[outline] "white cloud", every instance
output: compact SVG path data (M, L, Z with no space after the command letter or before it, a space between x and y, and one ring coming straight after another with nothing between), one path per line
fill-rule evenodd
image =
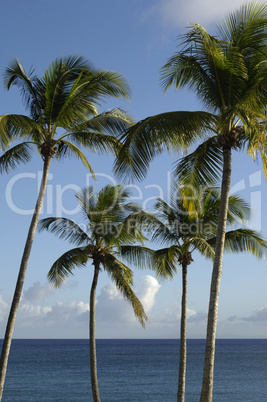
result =
M96 318L97 322L129 323L136 321L134 315L132 307L129 302L125 301L122 295L113 283L111 283L103 287L100 294L97 299L96 310ZM156 279L149 275L147 275L142 277L140 285L135 292L137 296L142 303L146 313L150 312L155 303L155 297L161 286Z
M200 311L196 311L188 309L187 314L188 320L187 318L188 323L197 322L202 322L202 321L206 322L207 318L207 313Z
M216 23L233 11L239 8L244 2L243 0L205 0L201 1L197 0L189 0L185 1L179 0L161 0L158 4L151 7L150 12L159 14L163 22L167 26L176 28L185 26L189 23L198 23L204 26L215 22Z
M140 282L135 291L144 306L150 320L144 330L135 317L131 305L125 300L112 282L101 289L96 301L96 338L178 338L181 314L180 307L180 296L165 303L156 299L161 287L157 280L149 274L142 277ZM66 303L58 301L49 305L43 301L35 300L44 296L46 287L39 284L34 284L28 290L27 296L21 300L16 323L14 337L19 338L87 338L89 331L89 304L79 300ZM246 317L231 316L219 319L218 324L217 336L223 338L238 338L243 337L260 338L265 336L267 316L267 306L256 310ZM206 338L206 323L207 313L189 307L187 313L187 338ZM0 337L4 335L4 329L9 307L5 301L0 295Z
M96 310L96 322L112 322L116 323L121 322L128 322L133 320L133 315L131 306L125 300L112 282L101 289L99 296L97 297Z
M265 307L255 310L251 315L247 317L243 317L242 320L246 321L250 321L257 322L267 321L267 308L265 305Z
M144 308L147 313L150 312L153 307L155 303L155 298L161 286L155 278L150 275L147 275L142 277L141 281L140 290L138 290L138 296L143 305Z
M48 285L41 285L38 281L24 292L20 305L16 322L15 333L15 337L77 337L88 337L89 311L89 304L79 301L73 301L67 304L62 302L57 302L51 306L44 303L45 297L55 290ZM114 284L111 283L102 288L96 302L96 321L99 337L118 337L122 329L128 330L128 337L131 337L131 332L132 328L141 328L134 315L132 307L123 297ZM143 303L146 311L151 311L155 303L155 297L160 288L157 280L148 274L142 278L140 285L136 292L138 296ZM8 306L1 297L0 299L0 320L7 319Z
M40 282L35 282L32 286L23 292L23 298L31 302L36 300L40 300L45 298L48 295L55 292L55 288L48 284L44 285L41 285Z
M68 304L65 304L61 302L58 302L52 306L46 306L42 307L39 305L33 304L29 302L22 302L19 309L18 318L18 325L30 327L38 325L42 326L45 322L47 326L56 325L63 325L77 323L77 321L81 321L86 320L88 323L88 317L89 305L81 301L73 301Z
M41 306L24 299L21 301L17 316L14 337L21 338L73 338L77 337L86 338L88 335L89 313L89 304L85 303L82 301L73 301L67 304L59 302L51 306ZM0 319L2 322L0 336L3 337L5 324L9 307L0 296Z

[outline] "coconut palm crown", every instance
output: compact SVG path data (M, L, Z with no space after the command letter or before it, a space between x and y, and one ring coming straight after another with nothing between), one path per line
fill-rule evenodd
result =
M134 253L138 249L142 249L142 246L133 246L136 241L143 242L145 238L132 218L140 209L130 202L128 191L120 186L107 186L101 190L96 197L93 192L93 188L89 187L77 195L85 221L87 230L82 230L75 222L65 218L49 218L39 221L39 230L47 230L77 246L63 254L52 266L48 274L49 280L56 286L60 286L65 279L78 267L84 267L90 261L94 270L94 275L90 295L90 361L92 392L94 402L100 402L97 377L96 351L95 338L95 299L98 276L101 270L106 271L126 300L130 302L133 308L135 315L144 327L147 318L142 305L132 290L133 280L133 271L121 261L123 249L127 247L127 253L131 253L131 248L134 247Z
M26 108L29 112L29 116L9 114L0 117L0 128L2 137L20 138L28 140L24 143L24 150L28 146L35 145L43 159L51 157L61 158L71 154L79 158L93 174L91 166L77 145L86 146L90 151L99 153L115 150L117 145L116 134L127 127L132 122L130 117L120 109L116 109L101 113L98 112L98 108L105 97L120 97L128 99L129 89L124 78L118 73L97 69L81 57L72 56L56 59L40 78L31 70L28 76L20 60L14 60L6 70L4 75L6 88L10 89L12 85L18 87ZM0 166L2 170L8 169L8 163L13 154L10 150L0 160Z

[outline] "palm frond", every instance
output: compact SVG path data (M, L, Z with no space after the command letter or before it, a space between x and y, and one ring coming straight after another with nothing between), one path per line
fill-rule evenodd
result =
M248 55L254 54L257 49L260 53L265 49L266 43L266 28L267 8L265 2L258 1L256 2L249 2L242 5L239 10L229 14L225 21L218 25L218 32L221 38L226 42L231 42L235 46L239 48Z
M19 60L15 58L6 69L4 75L4 83L8 91L12 85L16 86L20 89L23 101L24 101L27 109L30 109L31 116L37 121L41 114L39 106L38 92L36 86L38 82L38 78L34 74L34 68L31 69L28 76L23 66Z
M153 269L153 263L154 253L155 251L147 247L142 246L138 245L123 245L118 248L118 251L122 258L130 264L134 264L137 267L141 269Z
M59 146L57 154L56 154L58 158L62 157L62 155L68 153L69 155L73 155L80 159L85 167L89 170L92 175L93 178L96 179L92 168L87 159L80 149L75 145L70 142L65 140L61 140Z
M49 73L47 80L48 83L53 82L50 77L54 78L54 82L55 88L49 91L55 95L47 105L51 118L55 125L67 128L74 122L84 121L90 116L98 115L97 108L100 103L100 99L107 97L128 98L129 89L125 80L120 74L113 72L109 72L97 69L91 65L83 69L75 81L71 81L72 85L69 85L70 81L64 70L61 74L57 70L60 66L58 62L54 64L56 70L52 69ZM61 103L60 108L57 106Z
M235 194L233 194L229 196L228 203L228 208L227 223L232 225L237 222L240 221L244 224L245 222L251 218L251 206L249 202L241 197Z
M248 252L260 259L266 256L267 246L267 242L262 236L259 232L253 230L241 228L231 231L226 232L225 243L225 252Z
M22 163L28 163L31 157L30 151L32 150L28 142L24 142L14 146L6 151L0 158L0 173L8 173L12 170L16 169L19 164Z
M209 258L213 259L215 254L215 251L209 241L202 237L198 236L194 236L192 237L183 243L183 246L186 247L187 245L193 247L193 248L198 250L201 254L207 258Z
M267 156L262 152L261 151L261 155L263 167L265 178L267 181Z
M133 123L133 119L125 112L120 109L115 109L110 111L104 112L92 118L70 128L69 133L67 134L74 143L81 144L94 152L100 153L107 152L113 152L118 150L120 143L117 136L130 127Z
M41 231L46 230L51 233L55 234L57 236L61 239L67 240L71 243L79 246L84 245L90 240L88 236L74 221L64 218L48 217L50 218L41 219L38 223L38 229L41 233Z
M217 229L220 204L221 201L220 196L220 188L216 187L209 187L200 195L201 199L201 209L198 216L201 221L205 224L210 224L212 227ZM251 215L251 208L249 203L245 199L235 194L231 194L228 199L228 204L227 225L233 225L242 222L243 224L250 219ZM213 229L209 232L212 233Z
M80 208L85 220L90 222L91 220L91 216L90 211L92 211L93 212L96 206L97 198L95 194L94 193L94 188L93 186L89 186L79 192L77 192L75 196L78 200Z
M8 114L0 116L0 134L2 138L6 138L10 140L12 139L23 138L31 139L39 145L44 139L42 128L41 129L40 125L30 118L24 115Z
M58 259L54 263L49 271L48 276L49 281L56 287L59 287L69 275L73 275L73 270L77 267L84 267L87 262L89 257L88 252L85 248L75 248L70 250L65 253Z
M88 75L87 71L84 79L88 79L88 84L91 88L95 88L96 92L98 92L101 97L111 97L122 98L128 101L130 94L130 88L124 76L116 72L97 69L96 68L92 75L90 71Z
M107 185L100 191L97 196L94 196L92 187L87 188L76 194L84 216L90 221L90 230L93 237L101 239L109 247L117 247L123 244L132 244L136 242L144 242L145 238L142 233L140 223L135 217L140 208L128 201L130 196L129 190L119 185L115 186Z
M90 152L98 154L102 154L107 153L115 154L119 148L120 144L119 140L115 137L98 132L76 131L75 132L68 134L62 136L59 140L64 140L69 137L73 144L81 145L87 148Z
M174 177L180 184L184 188L183 192L184 194L185 189L192 190L198 189L202 186L213 185L219 180L222 169L223 159L221 147L218 144L216 136L208 139L198 146L195 151L194 151L177 162L174 172Z
M168 89L171 84L178 88L182 88L186 86L191 90L196 93L200 100L211 110L216 110L224 106L226 96L222 82L228 79L229 74L226 70L225 55L222 50L220 41L209 34L203 27L198 24L191 24L188 32L180 37L182 43L181 48L175 55L171 57L161 70L161 80L164 90Z
M85 71L93 73L94 67L82 57L72 56L68 56L55 59L45 71L44 78L43 77L42 106L46 119L46 123L50 127L54 126L54 131L59 126L66 128L72 122L87 118L88 114L97 114L96 104L91 98L85 95L84 90L80 88L80 84L85 74Z
M159 249L154 252L152 264L158 278L171 279L177 271L179 263L178 261L181 250L178 246L173 245L173 246L160 249Z
M260 3L256 6L249 4L244 5L239 12L231 15L225 24L219 25L217 37L209 35L205 29L197 24L192 24L187 33L179 37L182 43L178 52L170 58L161 71L161 81L165 90L171 85L180 88L186 87L195 92L206 107L219 113L238 104L250 105L252 110L262 91L255 84L259 77L255 81L257 67L266 57L266 5Z
M110 275L116 286L125 299L131 304L135 315L143 327L145 327L145 321L148 321L148 318L140 301L137 297L133 291L131 286L133 282L132 279L132 271L121 262L117 258L111 254L107 254L105 257L105 262L104 267L107 273Z
M145 177L151 160L156 156L166 150L172 149L180 151L183 150L188 150L191 145L197 140L203 138L214 123L214 119L213 115L203 112L169 112L149 117L139 122L129 129L119 138L123 145L115 163L115 173L121 178L136 178L140 180Z

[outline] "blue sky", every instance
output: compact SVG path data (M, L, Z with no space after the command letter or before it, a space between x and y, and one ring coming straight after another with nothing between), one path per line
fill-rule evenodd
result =
M176 92L172 89L163 94L159 84L159 69L175 51L178 36L184 32L188 23L193 22L200 23L213 33L214 23L227 13L240 5L242 1L189 0L185 2L178 0L147 0L49 1L16 1L1 3L1 49L0 70L1 74L12 59L18 57L28 71L33 65L40 76L55 57L72 54L83 55L98 67L121 72L127 79L132 91L131 102L112 100L103 104L103 110L120 106L132 114L136 120L155 114L173 110L196 110L201 108L193 94L186 91ZM18 338L86 338L88 334L88 305L92 271L90 265L85 269L79 270L59 289L55 290L48 284L46 276L51 265L70 245L57 239L52 234L36 234L14 334ZM145 306L150 321L144 331L135 320L128 304L123 300L105 273L101 273L98 287L96 313L97 317L97 338L177 338L179 331L181 284L180 271L173 281L163 282L157 280L153 272L135 270L135 290ZM231 338L257 338L266 337L267 312L266 289L267 278L266 261L258 261L249 255L226 256L224 260L219 306L218 337ZM30 219L30 210L34 207L42 164L41 159L36 155L29 164L20 167L17 171L1 177L1 223L2 228L0 286L0 336L3 336L7 314L13 292ZM75 191L89 183L94 184L96 191L108 183L116 183L112 170L113 158L108 156L87 155L98 179L95 184L79 161L69 159L62 163L52 162L47 193L42 216L63 214L81 224L81 216L76 212ZM254 216L250 226L261 231L267 237L267 219L265 205L267 188L260 162L254 162L244 153L234 152L232 189L253 203ZM212 263L196 255L189 270L188 287L188 336L192 338L204 338L206 330L206 319ZM135 184L132 190L133 197L144 207L151 208L155 197L160 196L166 199L173 163L181 156L172 153L160 156L151 165L149 173L144 182ZM8 93L1 85L0 98L0 113L24 113L24 108L17 90L13 87Z

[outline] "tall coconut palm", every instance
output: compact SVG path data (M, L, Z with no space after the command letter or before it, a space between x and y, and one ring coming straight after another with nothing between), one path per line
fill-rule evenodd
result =
M155 206L156 214L141 213L141 218L146 225L152 240L163 244L164 248L155 251L152 257L150 251L150 264L156 272L157 276L163 278L172 278L180 265L182 272L182 288L180 334L180 352L178 383L177 402L184 402L185 396L186 358L187 351L186 340L187 302L187 273L189 265L193 262L192 254L197 251L208 258L214 258L214 252L220 204L219 189L214 188L196 189L191 198L192 204L185 204L191 208L185 207L181 188L174 184L172 194L168 203L159 198ZM259 233L248 229L240 228L226 232L226 239L225 250L233 252L250 252L258 258L262 257L267 248L267 243ZM231 195L229 199L229 206L227 220L229 226L248 219L250 214L250 208L248 203L236 195Z
M0 117L0 137L10 136L15 139L22 138L23 142L6 152L0 160L0 169L7 170L10 166L10 161L15 163L19 160L14 158L14 153L18 156L18 147L24 156L29 150L28 146L36 147L43 161L43 174L38 197L28 234L22 258L15 291L8 320L2 351L0 363L0 400L2 395L9 353L16 315L22 292L23 284L35 232L44 198L50 164L52 158L60 159L66 156L74 155L80 159L93 175L92 167L78 146L83 146L94 152L101 153L111 151L116 151L118 143L114 135L129 126L131 120L123 111L113 110L99 114L97 109L102 99L106 97L119 97L128 98L128 88L126 82L120 74L101 70L95 68L81 57L65 57L57 59L51 64L42 77L35 76L32 70L28 76L21 63L16 59L5 71L5 84L8 90L12 86L18 87L30 116L10 114ZM29 152L25 155L29 158Z
M133 243L145 240L137 226L131 223L131 215L137 213L137 207L130 203L128 191L119 186L109 186L103 188L95 198L92 187L77 195L87 228L85 233L75 222L64 218L49 218L39 221L39 230L47 230L57 235L61 238L68 240L77 247L66 252L53 264L48 274L48 278L55 286L59 286L73 271L77 267L84 267L90 260L94 270L94 274L90 294L90 361L92 393L94 402L100 401L97 377L97 368L95 334L95 304L96 290L99 273L101 269L107 272L118 289L131 304L135 314L144 327L147 318L142 305L132 290L133 280L133 273L130 268L123 264L119 258L124 245L129 253Z
M267 171L267 160L266 119L265 110L266 106L267 66L266 60L267 18L267 7L266 2L247 3L226 19L224 23L218 26L217 37L209 35L203 27L193 23L186 34L181 37L182 44L180 50L166 63L161 72L162 85L165 90L174 85L177 89L185 87L193 90L206 108L208 112L174 112L150 117L140 122L122 136L124 143L114 169L120 176L131 174L138 178L142 178L146 172L152 158L164 149L189 147L196 138L202 139L206 134L208 138L195 152L194 160L198 169L192 169L184 175L184 188L197 184L205 183L206 179L217 179L219 175L220 162L222 158L223 170L221 186L221 197L216 246L211 286L208 318L206 347L201 402L210 402L212 398L216 330L217 324L218 302L225 236L231 175L231 165L232 151L247 146L248 152L253 153L254 149L260 151L265 172Z
M208 402L212 400L216 330L217 324L219 291L223 257L231 176L231 166L232 150L242 148L247 142L249 153L253 149L255 142L262 144L262 161L266 170L266 151L265 116L263 112L266 102L266 84L267 70L266 59L267 49L266 45L267 11L266 3L256 3L243 6L240 10L230 16L225 23L218 27L218 35L220 40L211 36L199 25L193 27L187 37L185 48L171 59L163 71L166 88L174 82L177 86L187 85L194 89L204 104L216 113L216 145L221 147L223 155L223 171L221 187L221 197L215 253L211 285L207 329L207 334L201 398L201 402ZM191 175L187 172L189 181L202 179L199 174Z

